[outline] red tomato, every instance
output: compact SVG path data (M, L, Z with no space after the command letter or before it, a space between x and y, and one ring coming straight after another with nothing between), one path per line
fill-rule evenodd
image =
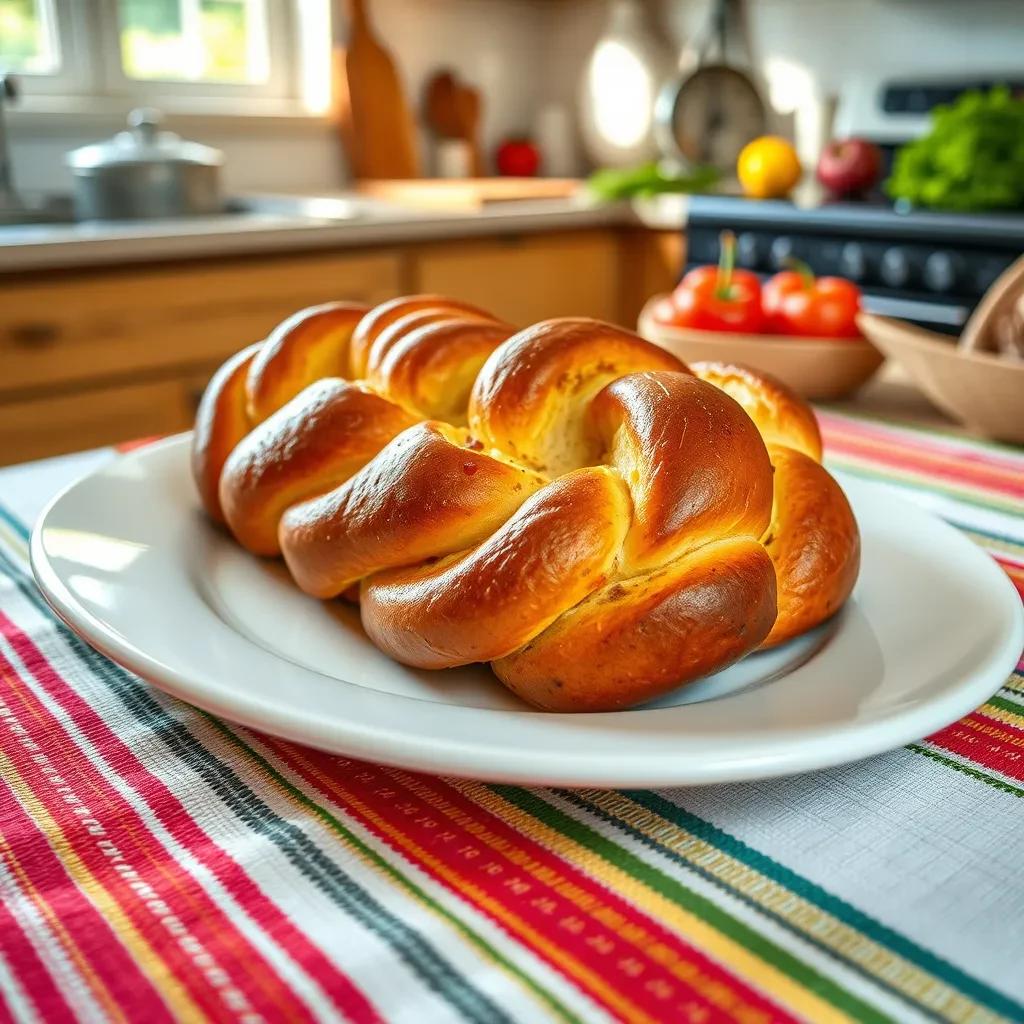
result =
M763 287L763 306L768 328L772 333L837 338L856 338L861 336L854 319L860 308L861 293L857 286L846 279L835 277L816 278L805 266L796 270L784 271L771 278Z
M529 177L536 176L540 168L541 158L538 147L529 139L519 138L505 140L498 148L495 157L496 166L499 174L504 176L521 177Z
M748 271L734 269L734 255L735 241L731 232L722 232L721 258L718 266L698 267L686 274L673 292L672 299L675 306L674 323L679 326L711 331L746 333L761 333L765 320L762 310L760 281L756 275Z

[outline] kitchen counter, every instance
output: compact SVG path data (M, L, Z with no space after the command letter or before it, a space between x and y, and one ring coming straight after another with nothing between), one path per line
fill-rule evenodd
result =
M339 249L424 241L604 227L643 223L628 204L592 205L580 199L529 200L488 205L481 210L417 210L341 193L315 197L256 197L251 209L204 218L124 223L38 224L0 227L0 273L234 255L322 249Z

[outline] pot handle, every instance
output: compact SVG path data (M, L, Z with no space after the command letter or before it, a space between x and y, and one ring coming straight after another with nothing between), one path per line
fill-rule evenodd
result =
M132 110L129 114L127 120L128 126L139 141L148 144L153 143L156 139L159 128L163 120L163 114L159 109L152 107L140 107Z

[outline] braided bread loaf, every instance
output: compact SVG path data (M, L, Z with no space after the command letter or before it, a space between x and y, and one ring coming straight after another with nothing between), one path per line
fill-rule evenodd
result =
M265 342L238 353L213 378L200 406L193 443L193 470L205 508L247 548L260 555L282 554L298 586L315 597L358 596L364 629L377 646L404 664L435 669L488 660L506 686L537 707L562 711L617 709L635 705L815 626L840 608L853 587L860 559L857 526L843 492L823 467L817 422L807 405L775 381L740 367L709 363L690 366L628 331L585 318L548 321L518 332L478 309L436 296L413 296L368 309L339 302L302 311L280 325Z

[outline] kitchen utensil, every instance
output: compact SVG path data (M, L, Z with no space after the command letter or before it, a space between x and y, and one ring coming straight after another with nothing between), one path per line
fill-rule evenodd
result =
M597 166L626 167L653 159L658 155L653 129L654 104L659 91L672 72L672 59L661 38L651 30L645 4L638 0L609 0L606 26L592 51L582 79L579 103L581 136L587 153Z
M459 84L456 89L455 97L458 120L460 128L460 137L466 140L470 147L472 172L474 177L481 178L485 173L483 159L479 138L482 102L479 91L467 85Z
M473 154L470 146L465 140L453 138L440 138L435 145L435 169L437 177L443 179L468 179L472 172L472 162Z
M81 220L123 220L203 215L221 212L224 208L219 175L225 158L221 151L198 143L183 140L175 133L158 130L163 116L154 108L137 108L128 115L129 129L110 140L81 147L68 153L66 159L72 173L76 217Z
M683 61L690 69L663 88L658 97L654 114L656 138L664 155L692 164L710 165L727 174L733 173L738 155L746 144L767 131L767 113L764 101L750 75L728 63L728 38L731 32L741 40L739 0L716 0L708 30ZM714 62L709 57L717 45L718 56Z
M760 654L639 710L597 714L537 714L495 681L485 666L430 672L405 668L376 650L360 629L357 611L341 602L319 602L299 593L276 564L254 559L198 515L189 466L189 438L179 436L122 457L63 492L40 517L31 544L33 570L44 595L65 622L105 654L157 686L214 714L318 748L422 771L528 784L607 787L688 785L781 775L857 760L925 736L972 711L1004 683L1024 644L1021 604L1008 578L984 551L954 528L859 479L841 478L859 522L863 545L862 570L853 598L840 617L791 644Z
M442 70L433 75L426 85L424 101L424 114L428 125L440 138L460 138L461 124L456 102L456 83L454 74L448 70Z
M1024 444L1024 360L951 344L949 337L903 321L862 312L857 319L864 334L885 354L900 363L917 385L936 406L980 434L1001 441Z
M417 151L415 126L394 61L377 37L369 21L366 0L348 0L349 22L348 44L341 55L338 86L339 98L339 123L354 178L416 178L421 173Z
M655 296L646 304L639 317L638 332L647 339L671 351L685 362L708 360L743 364L773 375L806 399L833 400L849 395L866 383L884 361L884 357L869 341L858 339L817 338L738 334L697 330L666 325L655 319L653 311L664 296Z
M479 128L481 101L477 90L459 81L452 71L442 70L434 75L427 84L424 105L427 123L441 139L455 139L464 141L469 149L470 175L480 178L484 173L479 141Z

